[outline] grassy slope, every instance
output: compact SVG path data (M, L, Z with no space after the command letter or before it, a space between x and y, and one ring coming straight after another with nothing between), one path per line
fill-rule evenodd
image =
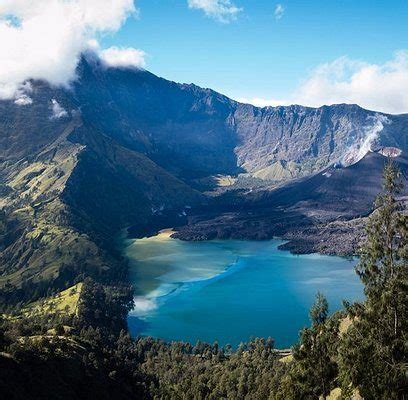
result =
M58 278L61 266L68 266L77 263L79 259L86 263L103 264L99 251L88 235L81 235L69 225L69 208L62 202L60 197L64 190L67 182L78 163L78 157L84 146L67 141L67 137L79 124L71 121L53 143L49 144L42 148L34 159L28 158L19 162L14 169L8 170L7 184L12 190L3 200L9 210L10 216L15 221L13 234L14 238L0 255L1 264L0 288L10 284L20 289L24 284L33 284L46 280L54 280ZM84 254L88 260L84 260Z
M157 165L141 153L125 148L103 134L84 124L80 118L76 117L65 123L49 142L40 148L35 156L28 156L15 162L3 164L4 184L8 189L0 194L0 201L12 222L8 240L2 251L0 242L0 286L3 290L2 302L15 303L21 301L26 302L45 295L50 287L53 291L64 289L86 276L116 275L118 279L124 272L123 264L113 245L115 236L121 228L137 223L147 225L153 209L182 210L184 206L199 201L201 195ZM26 140L20 136L16 140Z
M27 305L22 311L25 316L31 316L40 315L44 313L51 313L70 315L77 315L78 311L78 305L81 294L83 284L81 282L66 289L54 296L41 300L35 302Z
M82 281L54 295L28 304L17 313L12 315L10 314L2 314L3 318L14 320L24 317L25 318L41 317L46 314L54 314L64 316L78 316L78 307L83 285Z

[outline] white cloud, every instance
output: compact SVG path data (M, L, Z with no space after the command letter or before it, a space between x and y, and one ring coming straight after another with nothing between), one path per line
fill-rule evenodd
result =
M129 47L123 48L113 46L109 48L99 51L99 55L106 65L114 67L136 67L141 68L145 67L146 63L145 59L147 54L141 50Z
M97 35L118 30L129 15L135 11L133 0L0 0L0 98L15 98L19 87L26 79L44 79L54 85L67 85L75 76L75 69L81 53L88 47L88 41Z
M269 98L268 99L259 97L248 98L246 97L242 97L235 99L239 102L254 105L258 107L277 106L288 105L292 104L289 101Z
M29 105L33 103L33 102L32 98L25 94L21 94L17 96L16 97L14 101L15 104L23 106L24 105Z
M248 102L259 106L276 105L301 104L307 106L318 107L324 105L343 103L357 104L368 109L393 114L408 113L408 51L400 51L395 54L394 58L381 64L372 64L357 60L353 60L347 57L342 57L331 62L323 64L314 69L306 80L291 94L287 98L279 100L262 98L244 99Z
M203 11L207 17L213 18L223 23L227 23L236 19L239 12L241 12L243 9L237 6L229 0L188 0L188 4L189 8L194 9L199 9Z
M33 101L30 96L26 93L30 93L32 91L32 87L30 83L31 82L25 82L18 87L15 93L15 98L14 103L21 106L33 104Z
M324 64L314 70L308 80L301 85L296 95L297 100L302 103L317 106L317 105L339 103L356 103L365 108L391 113L401 113L408 112L408 51L398 51L393 59L382 64L373 64L349 59L348 57L342 57L330 63Z
M282 18L285 11L285 7L282 4L278 3L275 8L274 15L276 20L280 20Z
M60 105L56 99L52 99L50 109L51 107L52 114L50 118L50 119L54 120L55 119L59 119L68 116L68 114L66 110Z

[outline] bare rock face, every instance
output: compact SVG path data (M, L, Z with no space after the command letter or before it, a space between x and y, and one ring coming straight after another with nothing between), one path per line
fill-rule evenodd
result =
M44 294L49 286L62 289L73 283L79 275L102 275L124 267L114 245L114 237L121 229L133 225L141 231L146 227L163 224L164 218L171 218L172 225L186 223L186 214L215 202L215 226L207 215L201 218L201 229L187 228L183 237L197 239L216 237L265 238L311 228L315 221L330 222L333 217L344 216L351 217L369 212L372 198L377 191L369 165L385 155L403 159L408 150L408 115L392 116L365 110L356 105L337 105L312 108L297 106L260 108L236 102L212 90L168 81L143 70L104 67L96 60L83 57L78 67L78 78L70 89L50 87L46 82L32 81L32 103L17 104L12 101L0 101L0 294L5 287L16 302ZM215 199L198 190L208 186L205 181L224 185L224 194ZM363 158L374 147L383 149L373 157ZM266 183L262 190L253 189L254 183ZM287 184L272 191L277 182ZM352 165L338 172L336 166ZM221 208L228 208L228 219ZM339 231L333 228L331 238ZM315 245L318 251L329 251ZM248 208L247 212L241 212L240 207ZM239 183L245 189L236 190Z
M365 125L368 113L356 106L341 105L316 109L299 106L279 107L260 109L256 109L250 106L239 106L237 112L237 132L240 139L237 149L239 163L248 171L256 171L266 167L280 160L291 161L297 164L304 175L323 167L342 156L346 148L355 140L359 140L359 129Z
M407 132L406 127L402 128L400 124L393 124L394 119L408 121L406 117L394 117L368 111L356 105L339 104L341 105L326 106L316 109L300 106L278 107L269 107L262 109L247 105L238 105L235 115L235 124L238 137L238 145L235 150L238 156L238 165L256 176L268 175L264 171L283 163L287 163L291 168L285 168L284 176L292 178L296 176L305 176L340 161L345 167L359 161L374 146L379 144L398 143L405 147ZM273 181L274 175L270 174Z
M384 156L387 157L395 158L401 156L402 152L402 150L398 148L394 147L384 147L378 150L378 152Z
M88 62L84 59L78 69L80 78L75 86L75 98L85 119L124 146L143 153L163 168L188 181L212 175L246 173L264 180L280 181L308 175L337 162L349 165L358 161L373 147L393 146L408 152L408 115L392 116L365 110L358 106L343 104L313 108L298 106L260 108L245 104L241 104L209 89L203 89L193 85L178 84L161 79L146 71L115 69L104 69L94 62Z

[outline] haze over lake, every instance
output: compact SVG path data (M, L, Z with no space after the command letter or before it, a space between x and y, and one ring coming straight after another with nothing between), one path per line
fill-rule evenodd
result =
M273 337L278 348L290 347L298 338L299 329L309 324L308 312L317 291L321 291L328 299L331 311L341 309L343 298L350 301L363 299L362 286L354 270L356 260L314 254L310 255L293 255L288 252L277 250L280 240L256 241L219 240L199 242L186 242L161 236L127 241L125 252L131 261L130 276L136 290L135 308L129 315L128 322L132 334L158 337L163 339L188 341L194 344L199 340L209 342L218 341L220 345L230 344L234 346L253 337Z

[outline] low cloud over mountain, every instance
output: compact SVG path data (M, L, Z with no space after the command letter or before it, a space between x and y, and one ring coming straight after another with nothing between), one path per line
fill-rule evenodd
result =
M280 105L299 104L315 107L343 103L357 104L367 109L394 114L404 113L408 112L408 51L398 51L392 59L380 64L371 64L363 61L350 59L349 57L342 57L330 62L320 65L313 70L305 81L287 98L241 98L238 100L263 107Z
M28 102L22 98L23 84L28 79L43 79L54 85L66 86L75 76L75 72L81 53L89 47L89 41L102 34L117 31L122 25L128 16L136 12L133 0L38 0L34 1L24 0L3 0L0 5L0 98L15 98L21 103ZM126 53L121 50L114 48L101 53L106 62L116 64L125 58L134 60L135 50L126 49Z

